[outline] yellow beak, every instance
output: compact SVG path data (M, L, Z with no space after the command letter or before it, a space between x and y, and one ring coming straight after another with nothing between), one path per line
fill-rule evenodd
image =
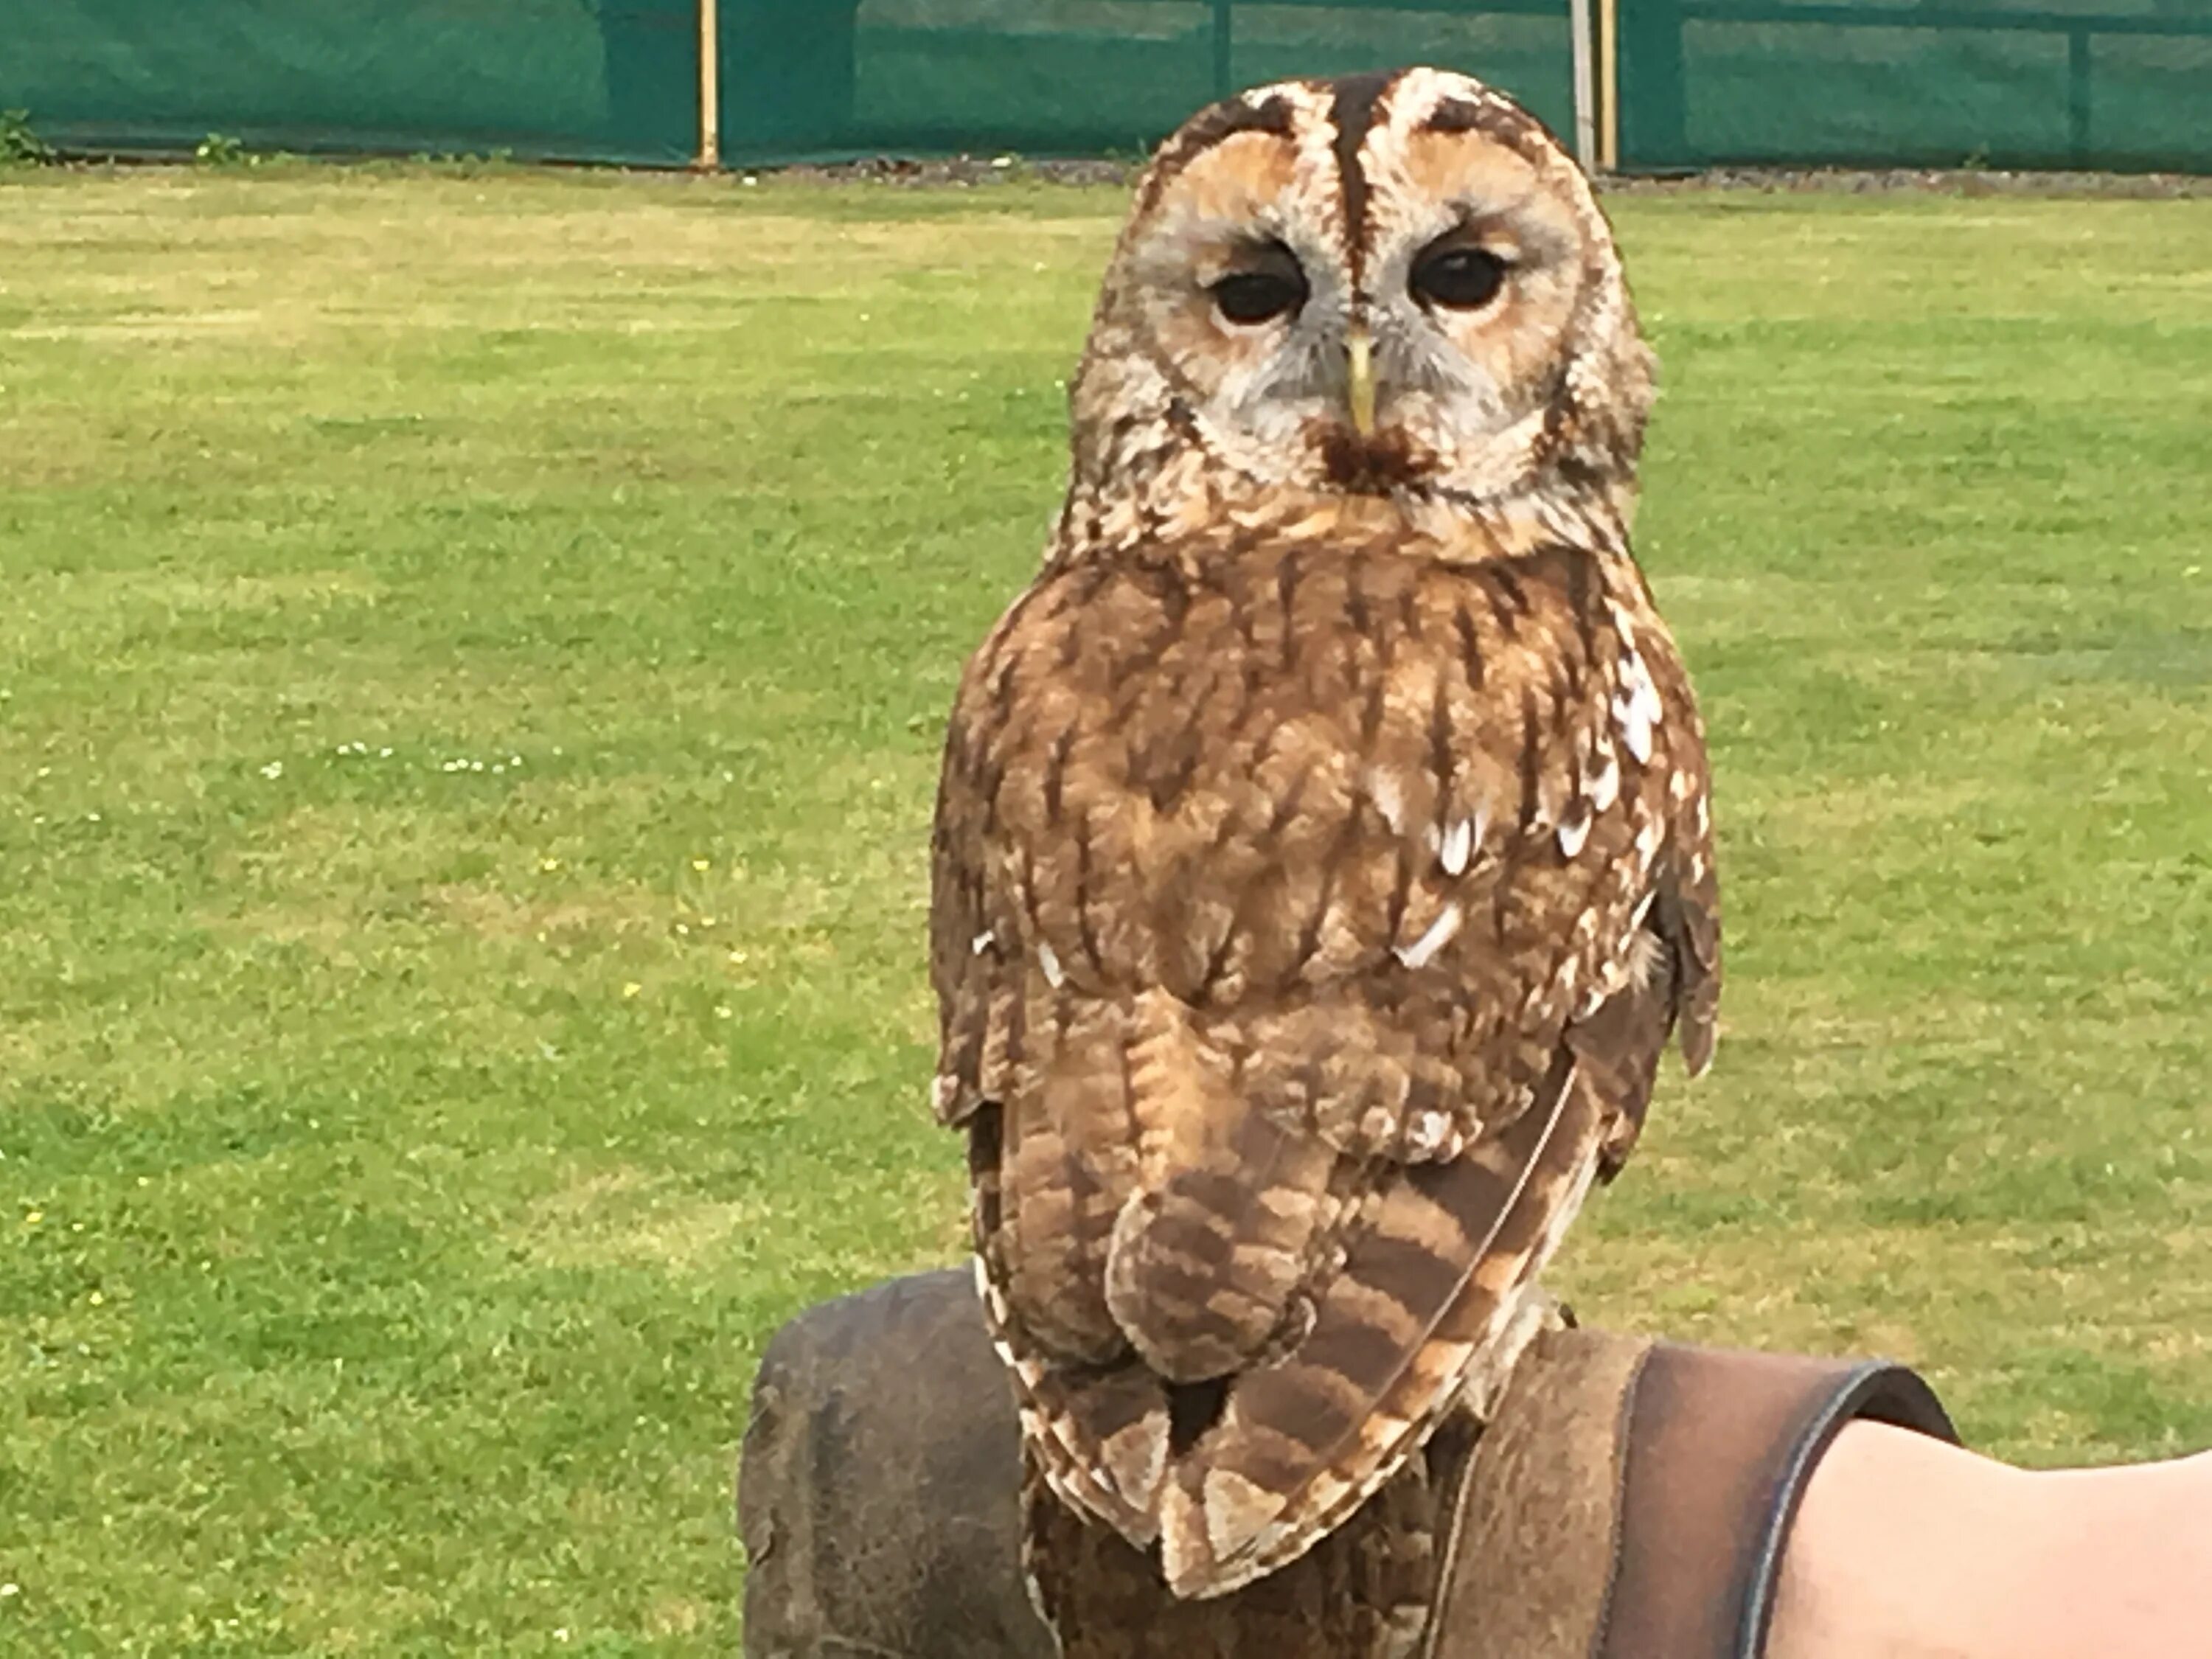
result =
M1355 432L1364 439L1373 435L1376 420L1376 396L1370 337L1364 323L1352 323L1347 337L1349 413Z

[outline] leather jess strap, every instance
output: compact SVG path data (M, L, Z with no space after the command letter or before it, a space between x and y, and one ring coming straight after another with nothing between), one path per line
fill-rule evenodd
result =
M1944 1410L1917 1376L1895 1365L1698 1349L1587 1329L1547 1331L1527 1352L1472 1450L1431 1450L1419 1500L1436 1542L1427 1617L1413 1650L1423 1659L1757 1659L1765 1638L1786 1531L1813 1468L1844 1424L1864 1418L1954 1439ZM744 1448L738 1509L748 1553L744 1651L758 1659L1053 1659L1056 1645L1031 1605L1019 1564L1018 1437L1012 1401L966 1273L949 1271L902 1279L803 1313L774 1337L761 1364ZM1085 1545L1121 1578L1100 1603L1117 1609L1110 1628L1065 1632L1066 1658L1346 1659L1345 1631L1381 1625L1332 1616L1350 1577L1328 1546L1237 1594L1205 1603L1174 1603L1144 1559L1108 1537ZM1401 1626L1373 1654L1405 1654Z

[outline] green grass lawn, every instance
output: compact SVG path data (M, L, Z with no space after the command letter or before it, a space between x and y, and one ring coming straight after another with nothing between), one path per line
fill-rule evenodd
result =
M1062 397L1119 197L1036 186L963 194L520 174L465 177L298 168L268 175L11 176L0 184L0 1650L13 1653L734 1653L740 1566L728 1522L732 1461L760 1340L803 1304L961 1249L959 1152L926 1119L925 843L939 730L961 659L1031 567L1060 482ZM1670 1077L1630 1176L1592 1208L1559 1278L1588 1319L1707 1340L1900 1354L1929 1369L1977 1444L2033 1462L2170 1454L2212 1437L2212 204L1682 194L1616 203L1632 276L1665 362L1642 544L1702 688L1715 747L1732 955L1721 1064L1694 1090Z

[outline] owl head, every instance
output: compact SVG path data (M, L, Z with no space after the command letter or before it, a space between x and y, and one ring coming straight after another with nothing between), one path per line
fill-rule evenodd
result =
M1356 494L1485 509L1529 496L1578 495L1627 512L1653 376L1608 226L1583 173L1540 123L1509 99L1468 76L1419 67L1388 75L1265 86L1200 112L1165 143L1144 176L1106 276L1073 400L1076 490L1109 491L1136 479L1202 477L1213 495Z

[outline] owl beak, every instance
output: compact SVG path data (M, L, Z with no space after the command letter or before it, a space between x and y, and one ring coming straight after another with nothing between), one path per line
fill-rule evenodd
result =
M1376 395L1370 336L1364 322L1352 323L1347 337L1349 413L1355 432L1363 439L1373 436L1376 422Z

